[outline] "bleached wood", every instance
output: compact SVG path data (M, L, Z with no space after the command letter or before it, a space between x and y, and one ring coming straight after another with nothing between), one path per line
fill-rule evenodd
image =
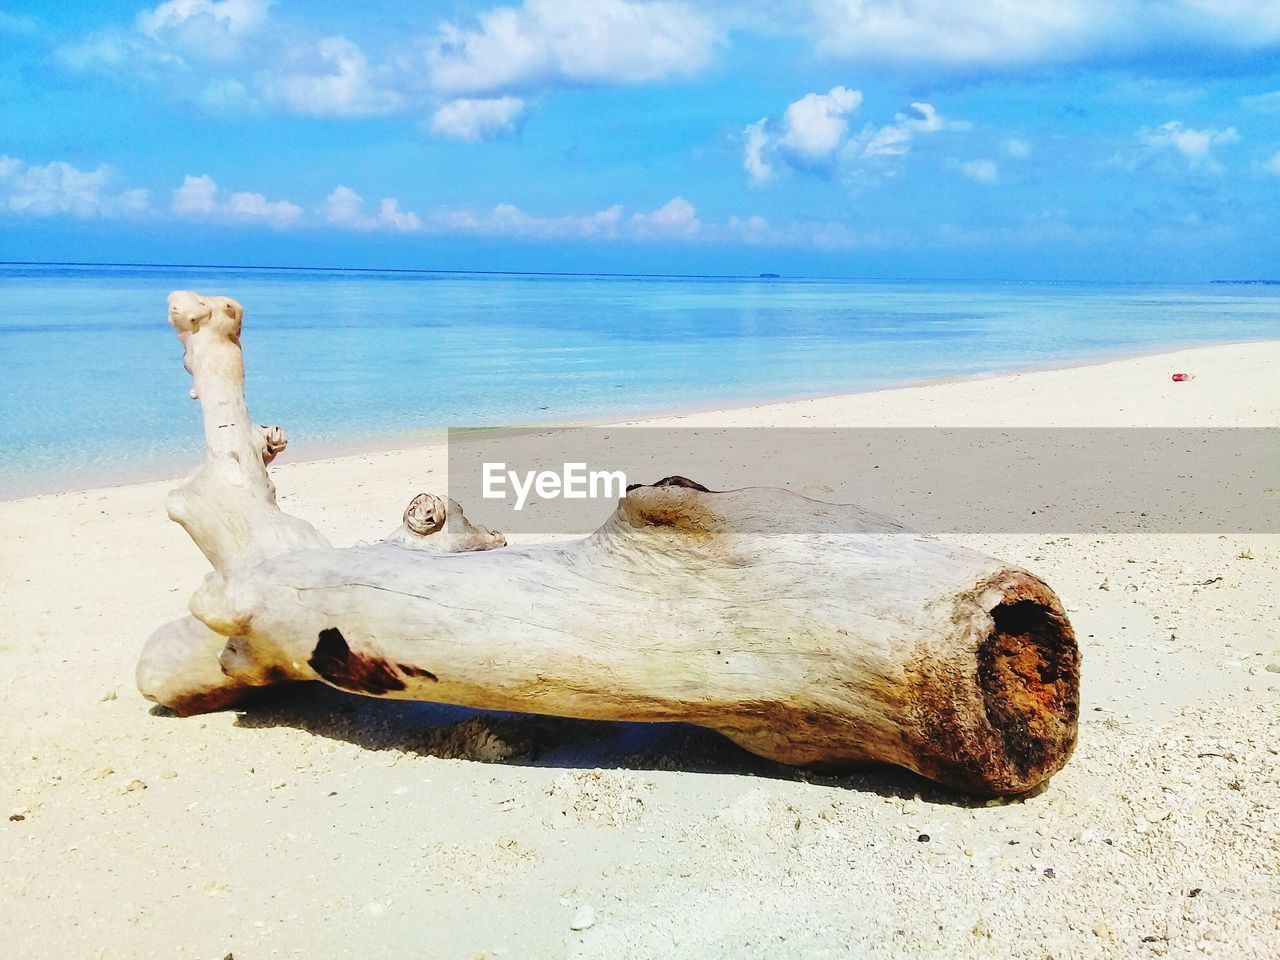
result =
M460 504L449 498L421 492L414 497L404 512L402 525L385 538L382 543L434 553L451 552L467 552L494 549L507 545L504 534L471 523L466 517Z
M462 541L438 541L447 550L469 542L470 552L439 552L436 544L457 504L428 495L411 503L403 527L382 542L337 550L274 506L260 452L249 470L216 469L218 460L246 452L209 427L210 418L245 424L241 366L212 338L218 363L204 364L199 330L184 339L198 391L224 400L205 409L210 461L196 475L199 497L184 490L180 519L217 567L191 599L192 614L225 642L218 660L236 689L311 677L360 694L586 718L694 722L720 731L753 752L790 764L837 765L869 760L896 764L977 794L1007 794L1031 789L1061 767L1074 747L1078 706L1078 650L1060 601L1040 579L985 555L915 534L855 506L825 504L770 487L711 493L679 478L630 490L596 534L573 541L491 550L500 537L466 524ZM153 676L164 676L167 663L193 679L177 685L192 704L202 681L218 696L205 661L198 670L166 652L183 640L193 656L217 643L191 626L163 628L148 664Z

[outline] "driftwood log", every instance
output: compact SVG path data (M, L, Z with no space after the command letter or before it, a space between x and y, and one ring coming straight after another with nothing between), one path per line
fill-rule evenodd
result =
M466 520L456 502L424 493L413 500L400 527L380 543L335 549L310 524L280 511L265 467L286 443L282 430L255 425L244 400L240 305L232 299L173 293L168 305L204 415L207 459L168 499L168 514L185 528L215 568L191 599L191 616L161 627L147 642L137 673L142 694L183 714L222 708L262 685L314 679L359 694L582 718L689 722L715 729L752 752L789 764L837 766L859 761L886 761L975 794L998 795L1028 791L1062 767L1077 739L1079 653L1067 617L1052 590L1036 576L983 554L913 533L853 506L820 503L774 487L712 492L679 478L629 490L600 529L584 539L519 547ZM828 520L835 534L767 534L760 531L812 528Z

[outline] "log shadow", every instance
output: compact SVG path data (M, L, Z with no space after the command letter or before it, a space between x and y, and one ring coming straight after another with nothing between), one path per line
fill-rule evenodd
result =
M270 689L237 709L236 726L251 728L289 727L326 739L348 742L370 751L395 751L418 756L540 768L643 770L748 776L814 784L902 799L918 796L926 802L965 807L982 807L986 801L947 789L906 770L883 764L866 764L854 769L823 771L790 767L752 754L712 730L684 723L609 722L490 711L417 701L402 701L354 696L315 682Z

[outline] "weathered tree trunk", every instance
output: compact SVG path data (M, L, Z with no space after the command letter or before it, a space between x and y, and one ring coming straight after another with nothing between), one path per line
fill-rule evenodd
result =
M215 708L257 685L312 678L361 694L585 718L690 722L716 729L755 753L790 764L833 765L866 760L889 762L974 793L1005 794L1029 790L1062 767L1075 744L1078 706L1078 650L1057 596L1035 576L973 551L914 534L856 507L824 504L770 487L712 493L680 478L630 490L597 533L580 540L490 551L502 538L466 523L453 501L417 498L399 531L379 544L334 550L309 526L278 511L265 469L266 433L247 418L238 340L240 309L234 302L175 293L170 304L205 411L209 460L170 500L170 514L185 526L216 567L190 603L193 616L156 633L138 669L144 694L185 711ZM444 519L452 511L465 529L449 535ZM826 525L837 534L786 533ZM217 677L209 660L223 638Z

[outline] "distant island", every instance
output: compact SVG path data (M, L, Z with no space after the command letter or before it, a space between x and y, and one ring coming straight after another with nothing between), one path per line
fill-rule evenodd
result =
M762 273L757 276L762 279L779 279L781 275L776 273Z
M1280 279L1213 279L1209 283L1220 284L1243 285L1280 285Z

